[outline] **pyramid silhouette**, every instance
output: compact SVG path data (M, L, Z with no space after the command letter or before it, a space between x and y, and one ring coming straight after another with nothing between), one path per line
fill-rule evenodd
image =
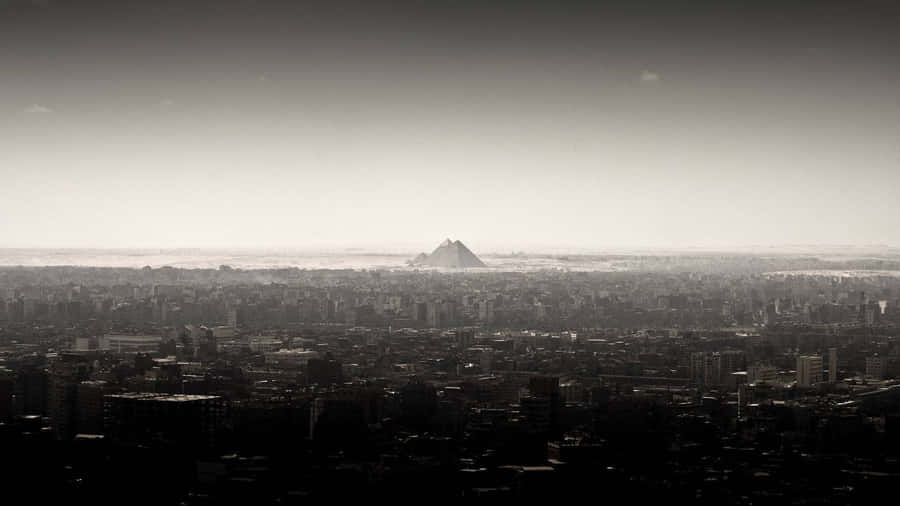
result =
M486 265L460 241L453 241L448 238L444 241L429 255L422 253L410 262L413 265L419 265L431 267L450 268L475 268L486 267Z

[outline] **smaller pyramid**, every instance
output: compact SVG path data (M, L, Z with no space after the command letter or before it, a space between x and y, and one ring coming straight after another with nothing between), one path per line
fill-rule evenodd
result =
M444 268L482 268L486 266L479 258L460 241L453 241L448 238L444 241L429 255L421 253L408 263L414 266L422 266Z

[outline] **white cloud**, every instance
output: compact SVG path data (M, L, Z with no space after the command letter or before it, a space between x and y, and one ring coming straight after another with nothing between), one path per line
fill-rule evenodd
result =
M641 83L652 83L659 82L661 79L660 74L646 70L641 72L640 79Z
M54 112L51 108L38 104L32 104L24 109L23 112L26 114L50 114Z

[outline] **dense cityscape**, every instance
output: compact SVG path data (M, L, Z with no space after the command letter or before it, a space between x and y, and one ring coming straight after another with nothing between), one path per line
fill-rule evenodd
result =
M474 502L743 506L880 505L895 497L900 470L900 0L0 0L0 505L220 506Z
M38 495L103 501L111 490L133 491L138 502L197 504L231 502L298 503L308 497L410 498L435 491L450 497L551 497L564 493L604 491L642 500L673 498L704 504L848 504L877 498L900 473L900 278L885 272L762 271L770 266L810 265L810 258L688 257L641 259L644 270L493 272L478 269L276 270L142 268L0 267L0 433L8 452L3 475L32 486Z

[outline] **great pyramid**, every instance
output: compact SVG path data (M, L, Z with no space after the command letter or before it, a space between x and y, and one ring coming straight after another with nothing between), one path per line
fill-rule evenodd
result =
M487 266L460 241L453 241L447 238L429 255L422 253L409 262L411 265L444 268L479 268Z

